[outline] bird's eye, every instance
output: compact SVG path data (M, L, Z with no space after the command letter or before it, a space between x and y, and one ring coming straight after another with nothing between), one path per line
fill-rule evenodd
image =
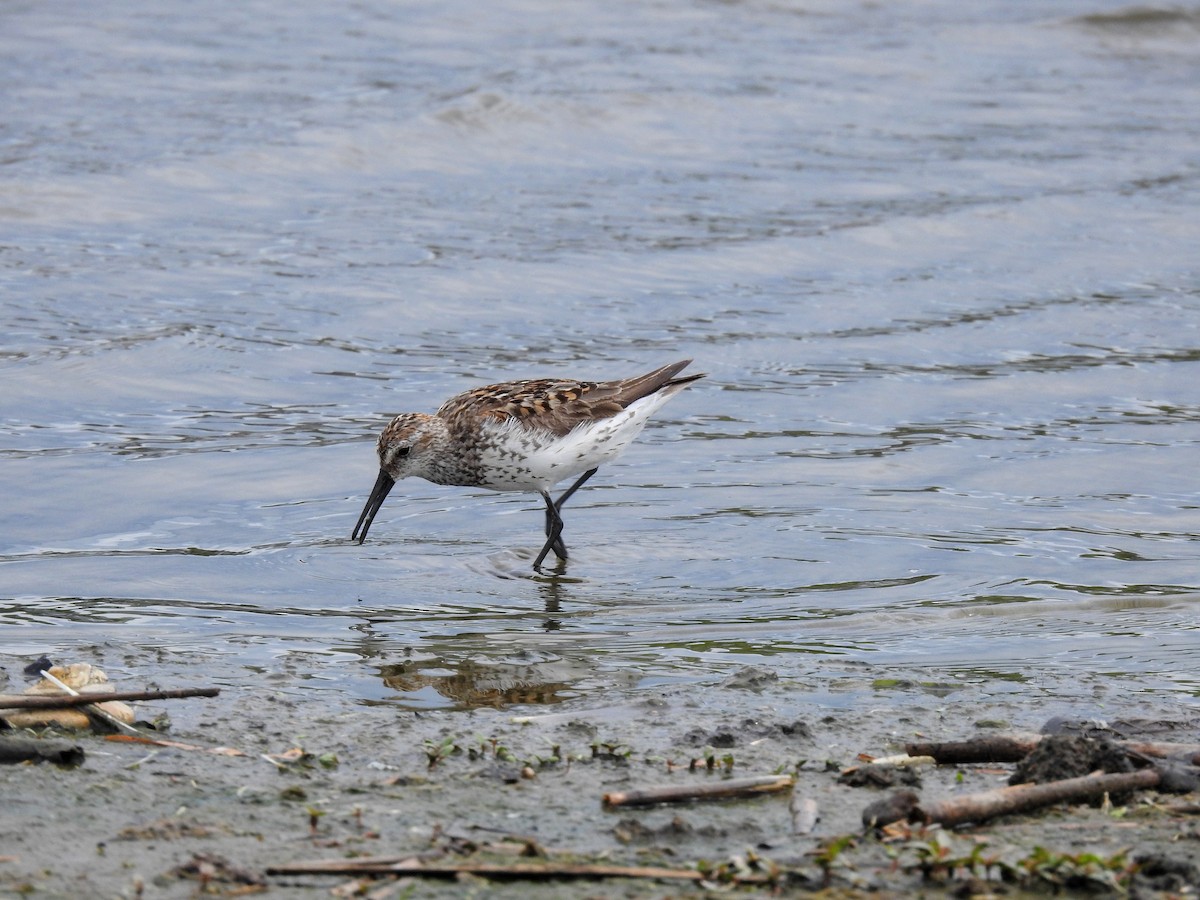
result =
M411 448L407 446L396 447L394 456L397 458L403 458L408 456L410 452Z

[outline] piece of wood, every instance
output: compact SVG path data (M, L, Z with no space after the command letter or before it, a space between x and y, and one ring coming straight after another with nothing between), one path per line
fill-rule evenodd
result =
M912 756L931 756L940 764L946 765L995 762L1016 762L1028 755L1037 745L1044 736L1036 734L1013 734L1009 735L988 735L964 741L948 742L917 742L906 744L906 752Z
M789 801L789 811L792 821L792 833L796 835L807 835L813 831L819 818L819 807L817 801L810 797L803 797L793 791L792 797Z
M1119 741L1118 744L1129 751L1151 757L1165 759L1176 759L1188 762L1193 765L1200 765L1200 745L1169 742L1155 742Z
M185 688L183 689L135 691L119 691L72 694L38 694L0 695L0 710L17 709L63 708L111 701L126 701L172 699L179 699L191 697L213 697L219 694L220 688Z
M688 785L670 785L625 791L608 792L603 795L603 803L609 807L648 805L660 803L678 803L705 800L743 798L792 789L795 780L790 776L760 776L750 778L732 779L710 784Z
M989 735L965 741L949 742L919 742L906 744L906 752L913 756L924 755L934 757L939 764L963 764L1019 761L1031 752L1047 735L1028 733L1016 733L1007 735ZM1200 766L1200 745L1194 744L1122 740L1115 743L1129 751L1156 758L1178 758Z
M909 815L910 820L952 827L968 822L981 822L1003 815L1021 813L1064 802L1079 802L1102 798L1103 794L1157 787L1160 781L1160 774L1153 769L1143 769L1132 773L1095 774L1041 784L1025 784L995 789L951 799L919 804Z
M421 857L411 854L400 856L370 856L324 860L312 860L289 863L265 869L266 874L370 874L379 871L393 872L395 867L401 865L416 865L421 863Z
M494 879L578 879L633 878L702 881L708 876L696 870L645 866L622 866L587 864L523 863L512 864L423 862L409 858L391 863L385 858L380 861L365 859L356 859L301 862L267 867L266 875L365 874L389 874L434 877L454 877L465 874ZM770 882L767 875L739 875L736 880L742 884L765 884Z

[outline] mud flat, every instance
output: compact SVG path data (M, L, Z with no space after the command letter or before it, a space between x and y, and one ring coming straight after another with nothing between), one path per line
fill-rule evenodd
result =
M368 896L373 897L663 897L827 890L838 896L1041 894L1063 889L1145 897L1194 895L1200 888L1200 794L1140 790L1093 805L1063 805L952 829L899 823L884 833L863 829L863 809L896 791L910 790L925 803L1003 787L1014 769L1008 762L924 767L847 779L843 771L921 740L945 741L1038 730L1054 715L1115 737L1200 743L1200 715L1175 695L1131 695L1096 676L1053 693L925 672L877 671L855 664L833 681L786 677L769 668L750 668L708 683L614 691L608 704L594 695L549 705L418 711L365 702L284 679L223 686L220 696L135 704L139 721L171 720L156 736L186 747L73 736L86 757L80 765L22 764L0 766L0 897ZM704 786L752 776L794 776L794 788L737 799L616 807L603 803L604 795L667 786ZM336 869L396 864L438 868L438 874L369 876ZM3 658L10 693L21 689L22 660ZM315 875L296 871L316 862L330 870ZM154 661L125 659L131 671ZM119 688L141 687L125 676Z

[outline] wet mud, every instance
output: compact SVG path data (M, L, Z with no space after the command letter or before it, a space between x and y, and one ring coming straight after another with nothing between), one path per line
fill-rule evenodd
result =
M1066 805L951 830L906 823L882 832L862 827L862 809L897 790L935 799L1003 787L1015 773L1011 763L917 767L891 779L847 778L844 773L917 739L961 739L1045 725L1043 709L962 688L949 698L895 685L875 703L858 702L841 709L806 703L803 684L758 669L715 684L677 685L618 696L606 707L582 698L548 707L479 708L473 711L416 711L282 689L224 689L219 697L135 704L140 722L158 722L157 736L183 746L141 744L89 734L68 738L84 749L82 765L31 763L0 766L0 897L332 896L585 896L628 897L702 896L717 889L741 892L831 890L842 896L1039 894L1068 888L1101 895L1174 896L1200 888L1200 794L1141 791L1094 806ZM751 775L794 775L793 792L740 799L631 808L606 808L604 794L663 785L703 785ZM1198 742L1200 723L1184 709L1139 703L1122 711L1157 740ZM373 859L443 866L434 877L294 873L289 866ZM1044 777L1097 768L1095 740L1064 736ZM520 864L550 866L559 877L500 877L496 871ZM619 877L580 876L578 866L620 868ZM798 833L798 807L817 811L808 832Z

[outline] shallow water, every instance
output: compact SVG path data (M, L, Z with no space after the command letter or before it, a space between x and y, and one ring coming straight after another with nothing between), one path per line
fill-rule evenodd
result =
M1194 473L1200 436L1200 123L1200 12L1100 2L866 4L741 2L506 4L481 21L473 5L363 2L348 8L255 2L211 9L130 3L8 4L0 13L0 262L4 403L0 413L0 653L101 658L119 677L125 650L158 649L201 681L235 685L260 676L419 707L537 702L716 676L752 663L831 685L847 661L1016 684L1037 698L1039 676L1104 673L1134 692L1200 692L1200 511ZM542 521L538 498L402 482L361 548L347 539L375 475L374 436L393 412L433 409L453 393L485 382L544 375L622 377L686 356L710 376L667 405L624 458L603 470L567 507L568 568L559 580L530 577Z

